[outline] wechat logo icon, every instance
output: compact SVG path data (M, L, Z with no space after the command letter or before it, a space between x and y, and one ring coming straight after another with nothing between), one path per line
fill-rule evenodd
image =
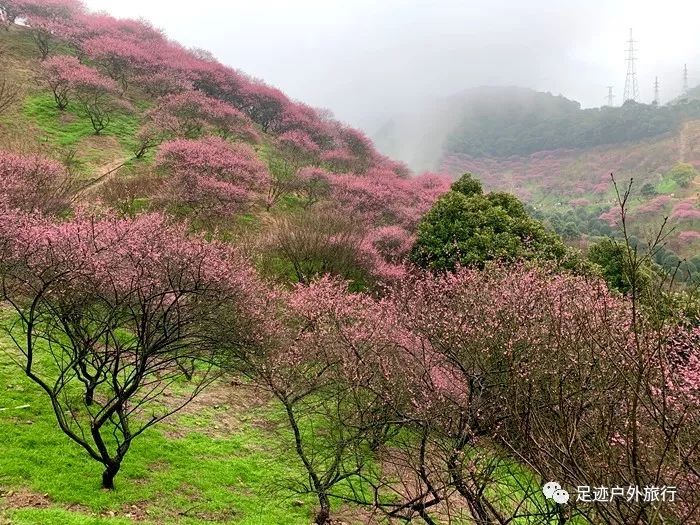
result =
M569 494L566 490L562 489L559 483L555 482L549 482L544 485L542 490L545 497L552 500L558 504L566 504L569 500Z

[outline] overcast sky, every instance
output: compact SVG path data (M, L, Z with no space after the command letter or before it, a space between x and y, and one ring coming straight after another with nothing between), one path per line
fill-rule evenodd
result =
M626 70L624 52L630 26L639 45L637 66L641 101L652 101L654 76L659 75L662 101L675 97L681 88L683 63L688 62L691 86L700 83L700 1L597 0L251 0L245 1L85 0L90 9L103 10L120 17L143 17L164 30L169 36L187 46L206 48L222 61L278 87L292 97L318 107L330 109L340 119L366 129L370 135L387 116L410 109L425 100L482 85L517 85L564 95L590 107L604 104L608 85L614 85L617 103L622 99Z

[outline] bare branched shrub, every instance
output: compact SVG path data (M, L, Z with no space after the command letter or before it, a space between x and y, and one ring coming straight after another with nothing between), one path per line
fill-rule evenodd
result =
M17 87L4 76L0 80L0 115L7 112L19 101L19 91Z
M277 259L290 267L296 281L303 283L309 283L314 277L328 273L348 277L360 271L361 263L359 253L359 247L362 240L362 229L348 217L334 210L327 208L314 208L301 213L279 217L273 220L268 233L264 241L265 249L273 259Z
M121 215L132 217L136 215L147 203L148 199L156 189L157 181L152 177L148 175L141 175L134 177L113 177L103 184L100 189L100 194L105 203L118 211Z

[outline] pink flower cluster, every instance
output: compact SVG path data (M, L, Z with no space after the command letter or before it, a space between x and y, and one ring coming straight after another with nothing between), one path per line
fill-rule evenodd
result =
M37 216L0 210L0 252L13 283L18 287L17 296L31 295L33 290L51 281L54 285L46 292L59 297L86 292L102 294L106 298L127 302L130 296L161 298L176 297L186 291L212 287L244 297L251 293L247 300L251 308L258 308L260 301L255 297L262 297L254 271L230 246L188 236L187 225L174 223L161 214L145 214L133 219L121 219L114 217L79 216L69 221L57 222Z
M700 219L700 209L696 200L692 199L686 199L677 204L673 209L670 217L674 219L683 220L695 220Z
M65 191L68 180L68 175L63 165L56 161L33 155L26 156L0 151L0 209L12 209L21 210L26 212L55 213L64 209L68 203L67 195Z
M681 242L688 243L694 242L700 239L700 232L692 230L683 231L678 234L678 238Z
M174 138L196 138L208 133L216 133L225 138L235 136L252 141L257 141L257 135L250 121L243 113L231 106L217 99L209 97L200 92L194 91L185 91L181 93L167 95L159 99L157 104L148 114L148 128Z
M171 175L161 198L170 205L186 204L209 214L231 216L257 197L261 197L269 189L270 177L267 170L250 147L244 144L232 144L218 137L210 137L194 140L180 139L165 143L161 148L156 159L156 166L166 169Z

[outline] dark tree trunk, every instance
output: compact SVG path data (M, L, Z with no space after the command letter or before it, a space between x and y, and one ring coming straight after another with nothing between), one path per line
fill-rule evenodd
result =
M90 387L86 389L85 397L84 401L86 406L92 406L94 399L94 388Z
M321 493L317 496L319 497L320 509L316 516L314 523L317 525L326 525L330 523L330 502L326 494Z
M121 468L119 463L110 463L106 468L102 475L102 489L113 490L115 489L114 483L114 479Z

